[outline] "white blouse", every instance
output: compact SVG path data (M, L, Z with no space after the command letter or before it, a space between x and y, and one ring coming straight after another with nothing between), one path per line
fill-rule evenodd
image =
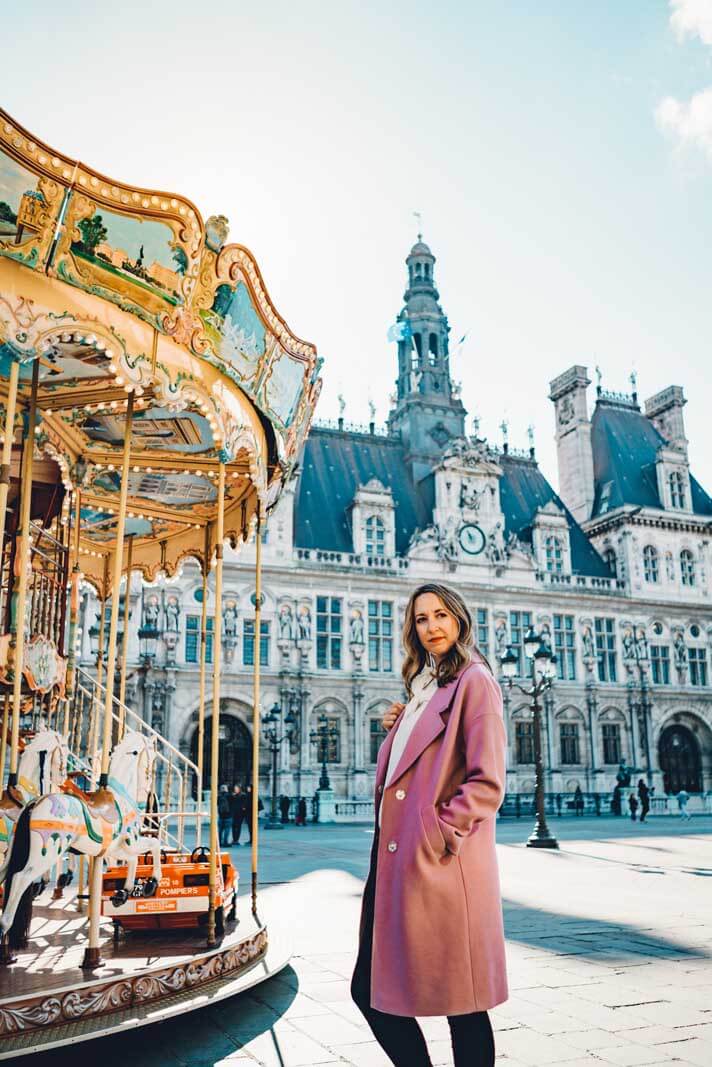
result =
M411 683L412 696L402 713L398 722L393 728L396 732L390 752L385 784L387 786L392 778L412 732L422 713L436 691L436 676L433 670L426 665Z

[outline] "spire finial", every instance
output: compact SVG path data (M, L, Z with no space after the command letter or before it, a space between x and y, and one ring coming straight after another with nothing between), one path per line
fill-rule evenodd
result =
M422 214L418 211L414 211L413 214L417 219L418 229L417 237L418 241L422 241Z
M502 433L503 437L503 449L505 453L508 451L508 420L505 417L500 424L500 429Z

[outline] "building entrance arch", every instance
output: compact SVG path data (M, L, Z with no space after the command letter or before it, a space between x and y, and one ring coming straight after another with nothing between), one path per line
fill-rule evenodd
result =
M699 742L693 731L683 724L676 723L663 729L658 744L659 765L663 773L663 783L665 792L675 794L683 789L690 793L701 792L703 788L702 775L702 755Z
M231 792L234 784L238 784L243 788L251 782L252 768L252 735L247 725L236 713L223 707L219 719L219 785L227 784ZM213 716L207 713L205 720L203 781L203 791L208 790L210 786L211 764L211 743ZM191 738L191 757L197 764L198 730L196 721Z

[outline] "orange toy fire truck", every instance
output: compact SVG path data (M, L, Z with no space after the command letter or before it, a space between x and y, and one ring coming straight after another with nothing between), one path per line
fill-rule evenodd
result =
M103 875L102 902L102 914L127 930L143 930L199 927L207 924L209 897L209 850L204 846L199 846L190 853L174 851L161 853L162 876L159 884L152 876L152 864L147 854L138 865L135 886L131 892L124 889L127 871L126 864L109 867ZM225 919L235 919L239 875L233 865L229 854L223 852L217 874L216 901L216 930L220 935L224 930Z

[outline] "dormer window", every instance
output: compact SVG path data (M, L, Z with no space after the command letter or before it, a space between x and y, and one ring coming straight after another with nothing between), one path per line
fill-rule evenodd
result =
M653 546L649 545L644 548L643 554L644 570L645 580L650 583L657 583L659 580L659 562L657 549Z
M603 557L613 576L617 579L617 556L615 551L613 548L609 548L604 552Z
M672 471L669 476L669 481L670 503L672 508L681 509L685 509L686 505L685 482L683 475L680 471Z
M559 537L552 535L546 537L545 542L545 560L546 570L550 573L561 574L563 570L564 553L562 541Z
M376 556L383 556L385 553L385 526L381 518L375 516L371 516L366 520L365 527L365 550L367 555Z
M693 554L690 550L685 549L680 552L680 561L681 581L683 586L693 587L696 581L695 562Z

